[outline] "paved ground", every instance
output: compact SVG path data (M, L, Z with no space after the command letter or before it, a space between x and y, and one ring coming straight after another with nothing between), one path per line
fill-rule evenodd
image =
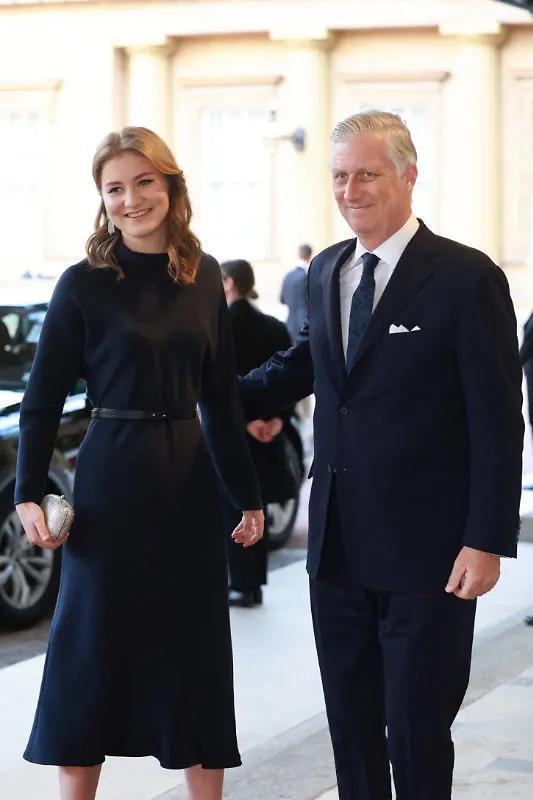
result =
M454 735L456 750L456 764L453 796L455 800L530 800L533 796L533 746L532 727L533 705L533 669L529 669L515 677L511 677L491 692L463 708L454 727ZM320 795L319 800L338 800L337 790L333 788Z
M26 630L18 631L14 631L0 627L0 669L11 665L40 654L45 651L48 639L50 624L50 620L48 617L38 624Z
M335 777L310 624L302 545L306 530L302 519L290 550L275 555L264 607L251 610L236 609L231 613L234 638L238 731L243 761L242 769L228 771L225 796L232 800L336 800ZM523 625L523 616L533 612L533 542L523 541L518 561L504 560L502 578L495 590L479 602L471 685L455 729L457 753L454 800L532 800L533 791L533 629ZM55 768L26 764L20 757L31 724L43 666L42 654L0 670L0 800L57 800ZM153 758L129 759L108 758L104 770L98 800L186 800L182 773L162 770ZM37 630L35 642L27 632L11 646L12 660L26 648L42 648L47 631L44 625ZM523 509L525 520L533 520L533 492L524 494ZM0 648L3 652L5 638L0 634Z
M0 625L0 669L44 653L46 649L51 621L50 616L27 630L12 631ZM290 540L284 548L272 552L269 557L269 572L273 572L295 562L304 560L306 556L307 536L307 510L310 484L306 481L302 487L299 512ZM265 588L265 598L268 599L268 588ZM0 792L0 800L3 799Z
M13 630L0 626L0 669L44 653L47 646L51 621L50 616L26 630ZM305 543L300 547L299 536L293 536L288 546L270 555L269 571L273 572L298 561L303 561L306 556ZM268 589L265 589L265 597L268 597ZM1 793L0 800L3 800Z

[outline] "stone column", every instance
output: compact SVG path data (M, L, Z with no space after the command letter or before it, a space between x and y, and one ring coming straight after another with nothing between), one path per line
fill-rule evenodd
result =
M167 142L170 132L171 105L170 90L170 66L171 48L167 45L155 45L151 46L136 46L127 48L128 63L127 102L126 112L127 124L143 126L151 128Z
M289 141L283 141L278 148L277 166L279 177L277 184L277 195L280 254L289 265L296 258L298 245L304 242L310 243L315 253L330 243L331 229L331 191L328 164L328 142L330 126L329 54L330 40L327 32L315 38L298 39L272 32L270 37L274 40L282 40L285 50L284 83L280 86L277 122L282 131L290 133L299 128L303 129L305 138L303 151L298 151Z
M442 138L443 160L441 167L443 234L485 251L497 262L500 257L502 217L501 208L501 185L499 78L499 50L503 37L499 33L456 36L455 62L451 68L452 75L445 88Z

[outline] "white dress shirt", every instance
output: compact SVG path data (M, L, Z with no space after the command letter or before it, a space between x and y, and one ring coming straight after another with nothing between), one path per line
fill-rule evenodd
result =
M358 238L355 251L341 268L339 276L340 294L340 309L343 347L345 358L347 353L349 320L353 295L359 284L362 276L363 266L362 255L367 252L374 252L380 259L374 271L375 283L373 311L382 296L397 264L407 245L419 228L419 223L413 213L401 228L373 251L368 251Z

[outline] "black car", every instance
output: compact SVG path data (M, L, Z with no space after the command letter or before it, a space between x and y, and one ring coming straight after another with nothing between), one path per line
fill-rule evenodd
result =
M6 303L0 306L0 618L4 624L16 627L31 625L46 614L55 601L59 581L61 549L53 551L32 546L27 540L13 505L16 459L19 434L19 414L20 404L29 375L47 306L46 300L32 303ZM65 403L48 475L47 492L63 495L71 502L77 453L87 428L90 412L83 381L77 381ZM291 533L298 509L299 498L297 496L282 504L270 504L267 508L270 524L270 549L277 549L285 544ZM287 459L299 486L303 476L303 456L301 440L296 425L288 425L287 430Z
M19 408L32 363L47 307L47 301L18 303L14 300L0 307L0 617L4 623L18 627L32 624L46 614L55 600L59 579L61 553L32 546L27 540L13 505L13 494L19 431ZM61 494L71 500L76 456L88 424L88 410L83 382L79 381L66 401L49 470L47 490L52 493Z

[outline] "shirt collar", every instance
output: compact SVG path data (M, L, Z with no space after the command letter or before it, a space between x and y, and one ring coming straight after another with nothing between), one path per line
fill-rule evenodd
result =
M420 225L418 219L412 214L403 226L373 251L381 260L394 269L407 245L417 231ZM369 252L358 238L354 255L354 264L357 264L365 252Z

